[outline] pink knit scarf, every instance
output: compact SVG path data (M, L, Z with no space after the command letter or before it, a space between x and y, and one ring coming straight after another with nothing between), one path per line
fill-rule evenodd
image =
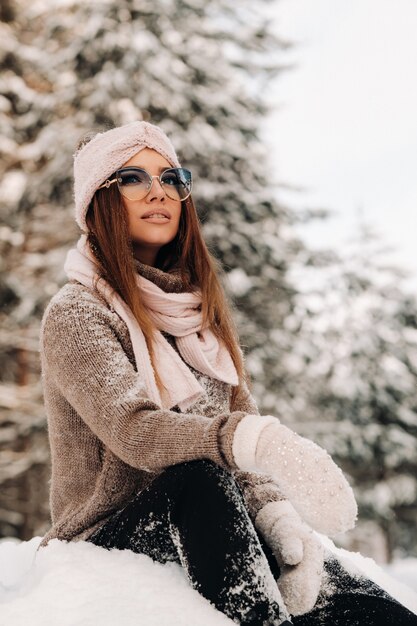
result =
M97 289L107 302L127 325L131 339L138 372L144 377L148 394L151 400L162 408L170 409L176 405L184 411L206 393L184 361L197 370L211 377L232 385L238 385L238 376L230 355L224 344L220 342L209 328L202 328L202 313L198 308L201 303L201 291L197 290L190 293L166 293L151 281L137 273L137 282L142 298L157 329L154 336L155 364L164 387L163 394L159 393L144 335L140 327L128 306L106 281L100 279L97 284ZM76 246L68 252L64 268L69 279L74 279L90 289L94 289L94 283L97 273L97 266L88 244L86 236L82 234ZM161 330L173 335L183 360L162 334Z

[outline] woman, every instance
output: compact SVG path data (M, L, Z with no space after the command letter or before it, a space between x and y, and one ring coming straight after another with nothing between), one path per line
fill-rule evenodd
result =
M370 582L347 573L331 555L326 554L314 529L331 535L352 528L357 514L353 494L342 473L322 449L284 427L275 416L260 416L249 388L241 350L229 307L219 279L220 267L206 248L191 196L191 172L181 166L171 142L160 128L146 122L136 122L98 134L80 145L74 157L74 183L76 219L83 233L75 249L69 252L65 266L69 281L53 298L44 315L41 336L41 358L52 460L51 501L52 526L40 545L45 546L52 537L70 541L86 540L105 548L130 549L162 563L173 560L182 565L192 586L237 624L371 624L412 623L413 615Z

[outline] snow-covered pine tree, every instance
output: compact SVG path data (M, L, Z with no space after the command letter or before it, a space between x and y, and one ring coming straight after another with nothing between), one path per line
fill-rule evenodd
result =
M280 236L281 225L287 221L289 210L277 205L271 188L267 157L258 137L259 120L267 113L261 89L280 69L277 59L280 46L287 45L269 32L264 15L249 1L240 3L238 12L225 0L210 2L101 1L86 4L79 0L65 3L27 2L21 1L17 19L18 37L7 30L5 36L10 71L4 77L3 90L8 108L3 119L8 140L5 152L5 186L14 182L10 177L20 175L21 191L17 210L7 222L14 231L24 232L26 242L38 219L41 225L38 236L59 238L62 244L52 245L55 255L53 264L57 269L69 241L75 239L76 231L71 225L71 156L77 139L87 130L107 124L120 124L142 116L164 126L173 139L182 158L195 172L195 195L208 243L229 272L230 288L238 298L238 314L243 342L251 353L250 365L255 370L255 356L259 371L278 377L280 348L270 330L280 326L290 306L292 290L284 277L292 254L301 244L294 239ZM56 270L39 307L64 277ZM50 263L37 268L39 276L49 271ZM51 232L46 233L46 213ZM266 379L264 392L270 385Z
M303 293L299 295L295 315L286 322L299 327L298 340L285 360L294 384L293 418L298 422L298 430L322 444L335 458L354 480L356 494L359 499L361 520L375 520L385 533L387 556L391 556L395 546L398 553L417 554L417 545L415 532L417 516L417 302L404 285L404 273L388 262L389 252L369 227L362 226L360 233L333 263L326 264L321 271L302 268L297 281Z
M71 194L73 152L78 139L87 131L143 118L162 125L172 138L182 161L193 170L195 177L195 198L208 244L224 265L227 273L226 286L237 299L237 318L250 369L257 379L255 393L262 409L272 411L282 390L276 384L286 378L280 362L285 334L276 331L290 310L293 291L286 278L287 265L301 244L282 228L291 222L291 212L275 202L267 156L258 136L258 125L267 112L263 91L279 69L279 48L288 45L269 31L267 18L252 1L242 0L238 7L227 0L116 0L84 1L8 0L8 19L1 24L1 59L3 70L0 82L1 177L2 257L0 289L5 311L1 318L7 333L1 336L0 356L5 373L2 381L14 385L32 385L39 392L37 341L40 317L49 298L65 280L62 269L66 251L77 238Z

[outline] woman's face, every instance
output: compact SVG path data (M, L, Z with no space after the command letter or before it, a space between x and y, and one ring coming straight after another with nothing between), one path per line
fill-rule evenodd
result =
M158 180L154 177L152 186L145 198L138 200L131 200L122 196L124 204L127 210L129 230L135 257L140 261L148 265L154 265L159 249L173 240L178 232L181 210L181 200L173 200L166 195ZM161 171L172 166L166 159L155 150L148 148L144 148L125 163L122 167L131 166L143 168L151 175L160 175ZM169 213L169 219L156 217L152 218L142 218L151 211L157 213L162 209Z

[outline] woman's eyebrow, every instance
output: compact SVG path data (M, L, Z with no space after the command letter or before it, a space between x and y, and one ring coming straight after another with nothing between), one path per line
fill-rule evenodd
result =
M163 166L159 168L158 173L160 174L165 170L170 168L172 166L166 165L168 166ZM139 165L134 166L139 168L147 170L147 168L143 166Z

